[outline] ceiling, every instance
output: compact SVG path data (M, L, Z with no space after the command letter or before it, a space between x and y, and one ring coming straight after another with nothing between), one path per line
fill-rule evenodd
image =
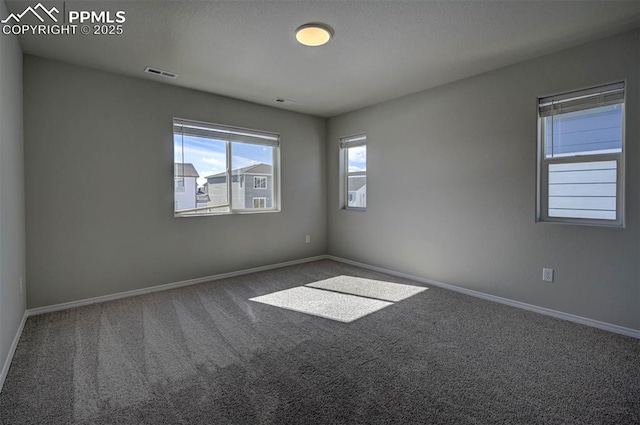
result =
M41 1L46 6L56 5L62 10L126 11L123 35L38 35L20 36L20 43L25 53L141 78L145 78L313 115L328 117L457 80L626 30L640 26L640 1L367 1L363 0L341 1L128 1ZM306 47L295 42L294 29L307 22L323 22L334 28L335 36L326 46ZM180 74L173 80L142 73L147 65ZM37 1L6 1L9 12L20 12ZM296 101L290 105L275 103L275 97Z

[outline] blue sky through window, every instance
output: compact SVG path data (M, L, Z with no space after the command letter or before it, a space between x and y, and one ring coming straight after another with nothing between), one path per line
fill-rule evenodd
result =
M366 144L361 146L351 147L347 149L348 161L348 172L366 171Z
M200 176L197 183L202 186L206 181L205 177L222 172L226 171L226 142L207 138L188 136L183 136L179 134L174 134L174 161L178 163L189 163L193 164ZM236 169L260 163L273 165L273 148L265 146L248 144L249 143L232 143L232 168Z

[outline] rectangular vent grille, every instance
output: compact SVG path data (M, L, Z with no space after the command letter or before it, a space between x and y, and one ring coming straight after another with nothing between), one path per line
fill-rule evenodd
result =
M144 72L163 77L174 79L178 76L178 74L167 71L166 71L159 69L150 67L146 67L144 71Z

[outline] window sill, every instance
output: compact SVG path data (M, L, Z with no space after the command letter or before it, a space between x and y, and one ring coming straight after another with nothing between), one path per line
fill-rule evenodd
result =
M616 222L602 222L592 221L558 220L551 220L537 219L536 224L562 225L577 226L595 227L610 228L625 228L624 223Z
M229 212L225 212L197 213L174 214L174 218L189 218L196 217L219 216L242 215L261 214L274 213L278 213L282 211L279 209L269 209L265 210L256 211L242 210L237 210Z

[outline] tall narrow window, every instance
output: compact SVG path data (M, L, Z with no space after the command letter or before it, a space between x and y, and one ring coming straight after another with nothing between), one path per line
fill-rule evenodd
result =
M354 136L341 138L341 147L344 163L344 206L348 209L358 209L362 210L366 209L367 201L367 145L366 147L367 138L365 134L362 134Z
M539 132L537 217L539 221L547 221L568 223L619 226L623 225L624 187L624 124L625 84L622 82L539 99Z
M179 119L173 119L174 145L174 206L174 216L186 216L273 211L279 211L279 135L271 133ZM260 200L256 202L255 197L259 194Z

